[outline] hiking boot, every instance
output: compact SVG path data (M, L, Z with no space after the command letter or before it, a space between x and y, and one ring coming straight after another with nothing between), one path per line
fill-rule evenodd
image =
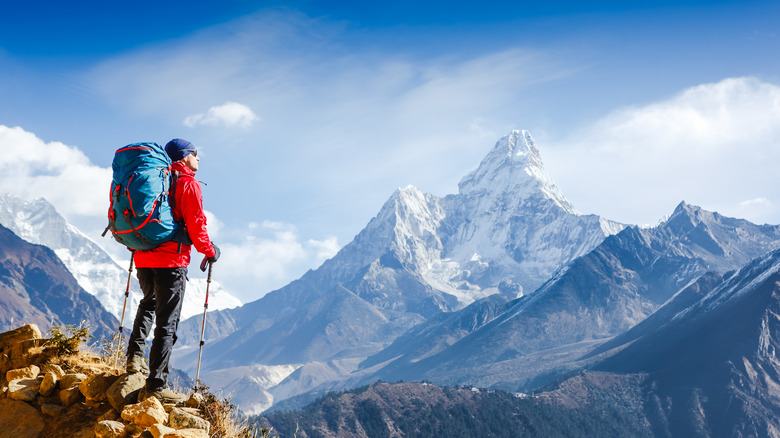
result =
M149 374L149 368L144 357L141 355L134 355L127 361L126 368L126 373L141 373L145 375Z
M186 402L187 396L181 393L178 393L168 388L162 388L158 390L149 390L145 387L140 390L138 397L138 402L141 402L150 397L156 397L161 403L174 404L182 404Z

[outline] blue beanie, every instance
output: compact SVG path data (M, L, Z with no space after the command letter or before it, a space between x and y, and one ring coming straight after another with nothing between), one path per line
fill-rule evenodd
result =
M188 141L178 138L176 138L168 142L165 147L165 151L173 162L179 161L194 151L195 151L195 147Z

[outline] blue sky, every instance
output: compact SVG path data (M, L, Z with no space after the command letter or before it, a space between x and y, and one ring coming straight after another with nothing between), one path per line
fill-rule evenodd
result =
M761 223L780 223L777 162L780 157L780 3L743 1L567 2L421 2L227 1L217 2L5 1L0 19L0 175L0 189L26 197L45 196L73 223L119 256L118 245L96 236L105 224L105 201L113 151L127 143L185 137L200 147L205 202L215 241L226 251L219 281L243 301L250 301L317 266L362 229L396 188L411 185L438 196L456 193L458 180L475 168L499 138L513 129L528 129L537 141L548 173L578 210L633 224L654 224L682 201Z

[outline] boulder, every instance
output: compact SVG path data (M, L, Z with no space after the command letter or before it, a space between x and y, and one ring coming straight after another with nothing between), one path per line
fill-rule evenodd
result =
M8 397L13 400L26 401L30 402L35 400L39 394L40 382L38 379L18 379L16 380L9 381L8 386Z
M94 431L96 438L123 438L125 435L125 427L124 423L120 422L107 420L103 420L98 422L95 426Z
M9 349L15 344L22 341L33 339L42 339L41 333L38 327L34 324L23 326L11 331L0 333L0 352Z
M63 375L60 379L60 383L59 385L60 389L68 389L79 386L81 382L87 378L86 374L79 373L74 374L67 374Z
M41 373L45 373L50 372L55 374L59 381L59 379L60 379L66 374L59 365L53 364L46 364L41 367Z
M4 373L13 368L13 362L10 357L7 353L0 353L0 375L4 374Z
M26 339L18 342L12 346L8 352L9 355L12 360L12 364L14 368L21 368L32 362L33 350L34 348L43 346L47 340L41 339Z
M6 380L9 381L23 379L35 379L39 375L40 371L39 367L35 365L30 365L24 368L14 369L10 370L6 372Z
M58 382L58 378L55 373L51 372L46 372L44 375L39 388L39 393L44 396L48 396L52 394L56 388Z
M122 419L126 420L144 427L149 427L155 424L165 424L168 420L168 414L161 403L154 397L150 397L140 403L125 406L121 414Z
M0 401L0 431L2 431L2 436L17 438L38 438L41 434L45 425L43 417L37 409L24 402L4 399Z
M206 420L187 411L178 407L174 407L169 414L169 425L176 429L204 429L208 434L210 427L210 423Z
M145 375L138 373L129 373L121 376L107 389L106 394L108 401L117 412L121 412L126 404L133 404L137 402L139 391L145 386Z
M106 391L120 377L107 373L102 373L98 374L93 374L82 381L79 385L79 389L86 399L93 402L101 402L107 400Z
M98 421L102 421L106 420L113 421L121 421L121 419L118 412L117 411L113 409L109 409L109 410L99 417L98 416Z
M155 424L148 429L154 438L208 438L209 436L205 430L199 429L175 429L159 424Z
M41 412L45 415L52 417L56 417L60 416L63 412L65 408L58 404L41 404Z
M192 394L185 403L185 406L192 408L199 408L205 401L205 399L203 395L197 392L193 392Z
M76 403L82 396L82 395L77 386L69 388L59 390L59 396L60 402L62 406L69 407Z

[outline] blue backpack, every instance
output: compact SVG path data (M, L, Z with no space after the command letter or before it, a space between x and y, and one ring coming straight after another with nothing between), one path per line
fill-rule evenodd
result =
M168 241L174 240L183 243L191 243L183 226L174 220L172 213L177 175L171 171L171 161L164 149L156 143L144 142L130 144L117 150L112 163L113 174L108 215L109 224L103 234L110 230L115 240L132 250L150 250Z

